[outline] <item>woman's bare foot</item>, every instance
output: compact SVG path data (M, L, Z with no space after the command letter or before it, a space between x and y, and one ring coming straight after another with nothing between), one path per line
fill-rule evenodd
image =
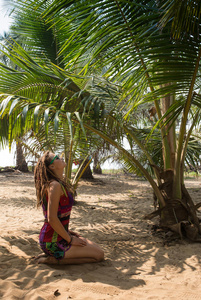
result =
M38 258L38 262L36 263L41 264L59 264L58 260L54 257L52 256L44 256L46 257L42 257Z
M30 259L30 263L37 264L58 264L58 260L54 257L50 256L47 255L42 253L42 254L37 255L39 256L35 256Z

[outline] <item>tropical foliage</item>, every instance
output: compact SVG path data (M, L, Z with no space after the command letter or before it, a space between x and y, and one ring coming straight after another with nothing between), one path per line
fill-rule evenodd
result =
M72 1L53 0L23 1L15 1L13 33L19 37L18 43L10 43L3 53L17 66L18 70L1 65L0 85L1 97L1 117L9 119L9 139L11 140L17 135L31 130L43 132L43 136L48 138L48 130L54 125L54 140L62 127L68 128L70 140L74 138L73 131L78 132L83 136L88 137L87 145L98 145L90 143L91 138L99 143L97 136L103 138L117 149L127 169L131 172L138 170L151 184L159 204L159 212L163 226L180 228L185 225L186 233L193 223L196 234L201 232L194 205L184 185L184 168L186 162L191 164L199 160L199 131L194 131L200 120L201 96L200 90L201 26L200 18L201 6L199 1L157 0L131 1L92 0ZM130 149L125 149L123 142L126 138Z

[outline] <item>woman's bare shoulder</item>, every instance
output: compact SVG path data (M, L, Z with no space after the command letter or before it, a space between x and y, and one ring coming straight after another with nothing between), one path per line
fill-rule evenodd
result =
M50 190L58 190L56 191L60 190L61 192L61 185L58 181L54 180L51 181L49 186Z

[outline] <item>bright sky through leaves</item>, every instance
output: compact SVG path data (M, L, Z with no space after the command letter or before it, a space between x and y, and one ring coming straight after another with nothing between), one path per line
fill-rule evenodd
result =
M2 35L9 30L9 27L11 23L11 20L8 15L7 10L5 6L5 0L0 0L0 34ZM11 153L7 147L6 149L2 150L0 150L0 166L4 166L2 167L8 166L12 166L15 164L14 153L14 148Z
M9 30L9 27L11 23L11 19L8 14L8 8L6 8L5 2L6 4L5 0L0 0L0 34L3 35L3 33Z

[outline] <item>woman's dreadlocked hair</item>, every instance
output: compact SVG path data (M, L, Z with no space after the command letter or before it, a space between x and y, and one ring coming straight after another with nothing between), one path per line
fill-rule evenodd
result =
M51 181L54 180L58 181L60 184L67 188L67 190L73 194L74 194L74 191L72 185L58 178L49 168L50 163L52 159L50 156L51 151L46 151L43 156L39 159L34 171L34 178L36 191L37 199L37 207L38 207L42 204L43 198L47 189L49 186Z

